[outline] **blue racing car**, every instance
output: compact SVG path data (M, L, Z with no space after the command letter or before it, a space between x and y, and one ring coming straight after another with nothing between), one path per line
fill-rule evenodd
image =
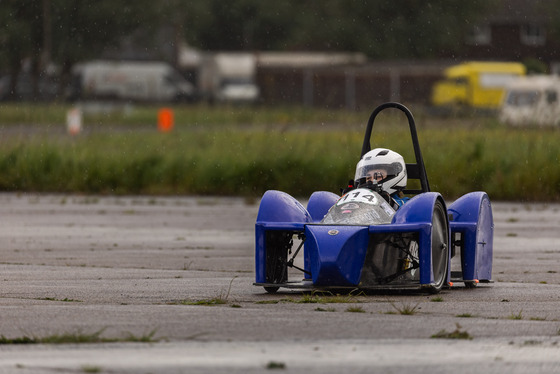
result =
M441 194L430 190L412 113L403 104L391 102L380 105L373 111L368 121L356 177L343 192L342 196L326 191L313 192L305 207L296 199L282 191L270 190L262 196L255 227L256 249L255 257L256 273L255 285L264 287L267 292L275 293L280 287L305 290L357 290L417 289L437 293L444 287L449 287L455 282L462 282L467 287L474 287L480 282L491 282L494 225L490 200L486 192L473 192L466 194L447 206ZM416 162L405 164L399 154L383 148L371 149L370 140L375 119L380 112L389 108L399 109L407 116ZM406 189L406 179L419 181L419 189ZM383 161L383 171L378 164L375 170L367 165L378 159Z

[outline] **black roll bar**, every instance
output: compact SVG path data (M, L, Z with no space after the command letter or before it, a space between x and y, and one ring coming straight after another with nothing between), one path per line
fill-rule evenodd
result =
M404 194L417 194L430 191L430 189L424 163L419 144L414 118L410 110L402 104L395 102L388 102L381 105L374 109L368 121L364 138L360 159L368 152L371 150L370 140L374 121L377 115L383 110L389 108L395 108L400 110L407 116L416 160L416 163L406 163L407 173L407 177L410 179L416 179L420 181L421 186L421 190L404 189Z

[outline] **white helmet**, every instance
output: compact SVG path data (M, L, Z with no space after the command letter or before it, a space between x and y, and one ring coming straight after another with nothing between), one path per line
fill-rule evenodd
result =
M377 148L366 153L357 164L355 178L356 184L362 178L369 180L375 181L382 186L382 189L390 194L405 188L407 183L406 165L402 156L396 152L383 148Z

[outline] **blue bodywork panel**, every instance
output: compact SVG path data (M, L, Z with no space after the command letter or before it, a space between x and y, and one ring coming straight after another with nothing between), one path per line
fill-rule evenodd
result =
M323 191L317 191L311 195L307 204L307 210L312 218L313 222L317 222L321 221L331 207L336 203L340 196L335 194L331 192Z
M369 236L368 227L354 226L342 226L338 227L318 225L308 225L305 229L305 235L306 239L305 248L306 255L309 259L309 269L314 286L331 286L335 285L343 287L358 287L367 249Z
M490 200L488 196L485 192L473 192L463 196L455 201L448 209L449 213L452 217L450 227L452 238L459 234L460 240L462 279L475 282L489 282L491 278L493 259L493 238L494 228L492 210Z

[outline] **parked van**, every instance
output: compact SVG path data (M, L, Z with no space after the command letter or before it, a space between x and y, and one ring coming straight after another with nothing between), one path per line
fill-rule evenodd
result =
M486 110L498 110L501 106L505 88L509 82L526 74L526 68L521 63L509 62L469 62L449 67L444 71L445 79L434 84L432 93L431 102L434 107L453 107L455 106Z
M539 75L537 76L529 76L512 81L507 88L505 98L500 113L500 120L505 123L512 125L556 125L560 124L560 78L555 75Z
M162 62L106 61L93 61L77 65L73 69L74 82L72 86L71 99L104 99L138 101L151 101L164 102L186 100L192 100L195 96L195 87L185 79L169 64Z

